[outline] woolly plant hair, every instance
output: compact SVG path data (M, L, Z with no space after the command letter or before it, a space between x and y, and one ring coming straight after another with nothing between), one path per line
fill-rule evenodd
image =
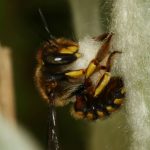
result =
M150 121L149 115L150 103L149 104L150 98L150 91L149 93L150 85L150 66L149 68L150 62L150 1L146 0L140 1L142 0L125 0L127 1L120 0L116 0L113 5L112 14L112 19L111 30L116 34L113 41L113 45L114 49L118 49L122 51L122 56L118 63L118 67L116 71L120 70L122 75L124 76L127 95L127 99L125 104L127 112L126 116L128 121L129 126L131 130L131 145L130 149L135 150L148 150L150 147L150 125L149 121Z
M150 147L150 130L149 115L150 105L149 101L150 99L150 66L150 23L150 0L120 0L112 1L108 0L104 2L109 4L112 5L112 9L109 10L111 14L111 20L108 21L110 25L109 30L115 34L112 41L112 49L122 51L122 54L116 58L113 66L113 70L112 74L122 76L124 79L126 90L126 101L122 109L111 117L110 119L95 122L90 124L91 132L87 146L87 150L97 150L101 149L106 150L148 150ZM100 21L101 18L97 15L98 11L94 12L93 9L98 10L98 6L103 3L102 0L98 2L97 0L91 1L82 1L82 3L76 1L70 0L73 11L75 26L78 35L81 35L78 31L82 31L83 22L84 24L84 31L87 31L86 33L82 33L81 37L86 36L89 29L89 35L92 35L92 28L96 27L93 32L93 36L96 36L95 33L96 29L98 34L100 34L99 31L102 31L102 25L99 23L89 27L86 22L80 21L75 18L83 18L87 21L96 23L96 20ZM93 57L94 46L92 49L88 38L86 40L81 40L82 48L83 49L83 45L89 46L93 52L86 51L87 48L85 47L85 51L82 50L83 53L91 53L91 57ZM84 8L83 10L77 11L80 7ZM90 10L86 5L91 6ZM85 8L87 13L85 15ZM88 12L94 13L95 15Z

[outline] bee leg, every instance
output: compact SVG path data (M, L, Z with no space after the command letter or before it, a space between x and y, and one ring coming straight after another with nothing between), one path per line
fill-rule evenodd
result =
M100 69L103 69L105 72L103 76L101 77L102 76L98 77L101 79L98 80L98 84L96 84L97 86L95 90L94 97L97 97L107 85L109 82L111 77L111 73L110 73L112 65L113 57L117 54L122 53L118 51L113 51L115 52L111 52L106 63L106 66L100 66Z
M113 35L113 33L109 33L105 39L104 40L102 44L102 45L98 51L98 52L95 59L99 62L101 62L109 53L109 51L111 39Z
M96 69L98 65L98 61L95 59L93 60L92 60L86 70L86 76L85 74L86 79L90 77L94 72Z
M104 33L96 37L94 37L92 38L96 41L102 41L106 39L106 37L111 33Z
M111 73L109 72L105 72L103 76L101 78L96 88L94 93L94 97L97 97L107 85L109 82L111 77Z
M106 69L109 73L110 72L112 67L114 56L117 54L121 54L123 52L118 51L114 51L112 52L111 52L108 58L106 65Z
M108 55L109 51L110 42L113 34L111 33L108 34L107 32L105 35L101 35L103 36L98 38L103 39L104 37L104 41L100 49L99 49L95 59L92 60L87 68L86 74L86 78L89 78L95 71L99 65L100 62Z
M87 69L86 70L86 75L85 75L87 79L88 77L89 79L90 75L92 75L96 69L98 65L98 64L97 60L92 60L89 65ZM81 69L79 70L70 71L68 72L64 74L70 77L77 78L83 76L85 73L85 70L83 69ZM101 66L102 69L109 71L111 67L111 65L112 57L117 53L121 53L119 51L115 51L111 53L108 59L107 66L105 67L106 66Z
M65 75L68 77L74 78L78 78L82 77L85 73L85 70L83 69L78 69L80 70L75 70L66 72Z

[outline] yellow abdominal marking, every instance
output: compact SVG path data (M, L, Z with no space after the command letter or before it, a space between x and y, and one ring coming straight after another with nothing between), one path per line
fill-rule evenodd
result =
M94 97L97 97L105 87L108 83L110 81L111 75L109 72L106 72L104 75L104 77L102 81L98 86L95 91Z
M89 112L88 114L87 112L87 119L92 120L93 118L93 114Z
M93 62L91 63L90 64L87 69L86 76L87 79L95 70L96 68L96 66Z
M114 101L114 105L115 104L119 105L122 104L123 100L122 102L122 99L115 99Z
M73 71L65 73L65 75L69 76L70 77L76 78L81 77L84 73L84 71L82 70L76 70L78 71Z
M125 88L122 88L121 90L121 94L124 94L125 92Z
M84 117L84 113L79 111L77 112L74 110L72 110L71 113L74 118L79 119L83 119Z
M101 111L97 111L97 113L100 118L104 117L104 113Z
M78 49L78 47L76 46L70 46L66 48L62 48L60 51L60 53L67 54L71 54L75 53Z
M83 119L84 115L83 112L76 112L76 118L79 119Z
M106 108L108 112L114 112L116 110L111 106L107 106Z

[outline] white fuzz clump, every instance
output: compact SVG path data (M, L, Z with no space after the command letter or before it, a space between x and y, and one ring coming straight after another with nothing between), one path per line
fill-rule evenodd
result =
M80 69L86 69L88 66L91 60L95 58L98 51L101 46L101 42L97 42L89 36L86 37L79 41L79 53L81 53L81 57L70 66L70 68L75 70Z
M112 15L112 20L111 29L115 34L113 42L113 48L122 51L121 57L119 62L115 64L116 68L114 69L118 72L119 71L122 76L124 76L127 95L127 101L126 105L128 122L132 131L131 142L130 150L150 150L150 116L149 112L150 108L150 0L116 0L113 6Z

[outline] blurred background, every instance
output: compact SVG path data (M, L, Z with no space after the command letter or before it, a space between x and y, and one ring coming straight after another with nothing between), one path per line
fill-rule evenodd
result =
M10 47L12 50L12 58L13 72L14 86L15 96L16 118L19 124L24 127L27 131L31 133L38 142L45 148L47 141L47 106L40 96L36 88L34 81L34 72L36 65L36 56L37 50L45 39L47 38L47 34L44 29L41 19L38 13L39 6L42 9L51 31L54 36L59 37L64 37L72 39L76 39L74 32L69 3L67 0L44 0L46 1L36 0L29 1L21 0L0 0L0 41L1 45ZM62 108L57 108L58 130L59 139L61 146L64 150L75 150L80 149L85 150L85 141L88 136L87 129L88 131L88 126L87 122L74 120L70 115L70 107L66 106L68 107Z

